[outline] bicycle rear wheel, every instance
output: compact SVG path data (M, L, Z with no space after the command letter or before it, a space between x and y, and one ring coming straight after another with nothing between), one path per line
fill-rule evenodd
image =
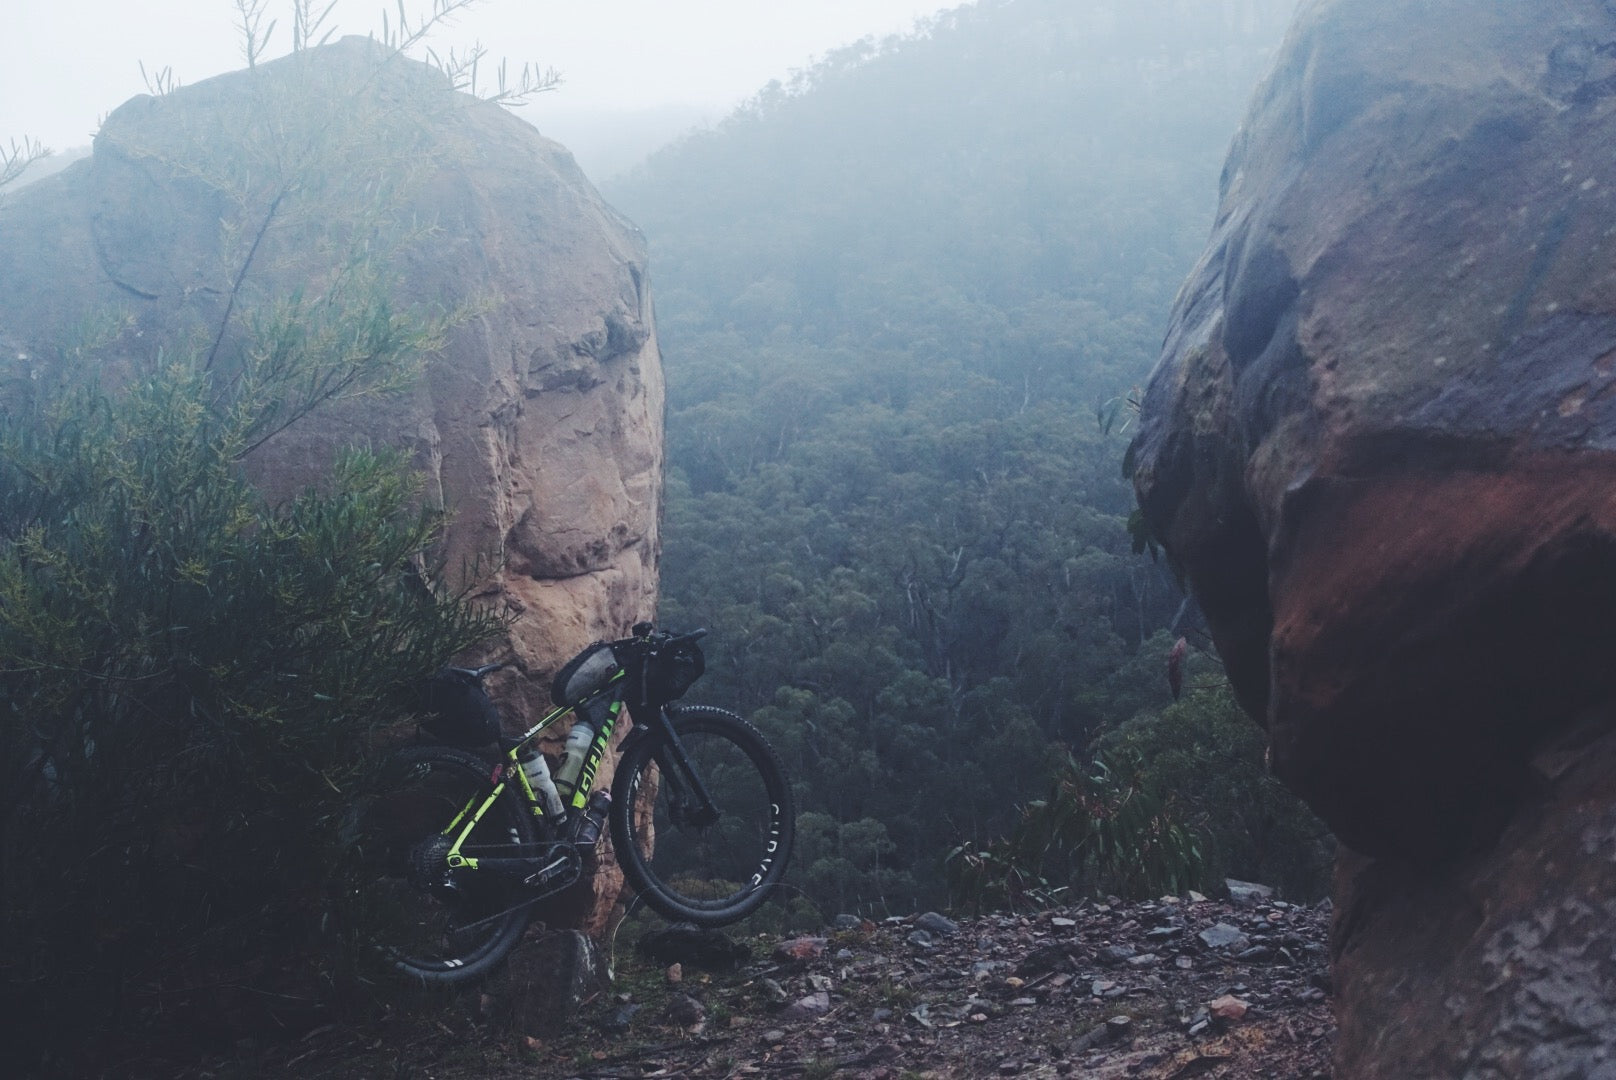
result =
M478 757L446 747L428 746L403 749L388 760L381 776L381 790L366 808L361 821L361 852L369 884L370 915L381 928L388 957L397 971L426 984L451 984L478 978L503 959L520 938L530 918L529 895L514 876L489 870L449 869L445 860L459 827L450 831L451 823L480 807L492 789L490 765ZM462 844L460 853L470 858L504 855L533 840L533 826L518 799L503 793Z
M650 907L669 918L707 927L726 925L747 916L767 900L784 875L794 841L795 818L791 793L778 758L759 732L739 716L716 707L689 706L669 711L670 719L690 767L711 796L715 814L702 812L690 774L680 764L667 739L654 736L633 744L619 761L613 788L611 827L615 853L627 879Z

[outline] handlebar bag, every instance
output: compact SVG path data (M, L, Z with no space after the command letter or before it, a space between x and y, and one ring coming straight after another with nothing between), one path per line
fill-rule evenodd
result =
M703 652L695 642L690 641L662 651L656 656L649 674L650 692L653 697L662 701L671 701L680 698L705 672L705 661Z

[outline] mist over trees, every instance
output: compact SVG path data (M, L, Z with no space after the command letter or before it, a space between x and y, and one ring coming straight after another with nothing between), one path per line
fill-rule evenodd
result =
M1127 749L1156 745L1149 733L1170 699L1164 671L1180 594L1166 568L1134 553L1126 525L1133 494L1120 473L1130 392L1152 364L1172 297L1206 238L1225 149L1290 15L1290 2L1072 4L1055 0L991 0L939 16L913 36L847 47L785 84L773 84L717 128L689 137L605 188L607 197L648 233L669 391L663 623L716 629L704 698L742 706L782 749L805 811L796 880L815 913L904 911L945 900L944 854L1006 832L1068 754L1086 762L1103 734L1138 774L1151 767ZM1176 793L1176 813L1201 830L1211 873L1230 870L1310 887L1313 851L1254 850L1217 834L1234 826L1227 800L1254 802L1268 782L1250 754L1229 790ZM1226 716L1215 674L1199 673L1173 730L1194 733L1184 710ZM1183 754L1221 755L1215 733Z
M842 911L881 915L962 900L1019 902L1065 888L1149 890L1230 871L1304 893L1318 886L1319 827L1262 773L1259 732L1237 713L1211 660L1191 661L1185 698L1174 703L1165 674L1183 598L1168 568L1133 550L1133 494L1120 469L1133 390L1153 362L1172 297L1205 240L1224 151L1288 18L1291 0L1072 4L1071 0L981 0L904 37L849 46L607 186L605 195L648 234L669 389L662 624L711 627L708 676L691 696L747 712L781 751L803 812L784 921L811 927ZM231 298L197 348L154 357L115 388L88 379L39 382L19 353L0 362L0 528L10 544L0 556L0 712L0 870L8 953L0 968L0 998L43 1038L76 1039L82 1006L110 1013L173 975L258 965L271 944L316 977L370 984L324 955L365 955L364 912L317 922L304 915L363 895L334 873L372 730L408 711L404 683L490 631L486 618L421 581L442 522L416 513L416 484L396 456L355 452L337 460L322 489L276 504L241 477L243 454L289 415L324 404L301 393L355 354L370 391L405 384L454 313L389 312L390 255L422 222L393 220L396 199L369 185L349 194L366 208L329 275L362 287L333 299L323 334L297 296L256 294L255 238L299 205L355 181L355 146L410 172L409 142L314 88L322 141L299 150L266 130L261 163L236 175L201 156L161 164L214 180L240 214L219 224L228 271L210 295ZM1173 840L1157 849L1071 815L1136 820ZM0 175L14 199L31 146L11 144ZM258 374L250 359L295 355L307 362ZM1071 850L1101 835L1107 854Z

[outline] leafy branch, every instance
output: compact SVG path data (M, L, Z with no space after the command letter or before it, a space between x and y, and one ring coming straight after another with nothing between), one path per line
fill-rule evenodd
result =
M25 137L21 142L12 138L6 146L0 146L0 187L4 187L18 179L31 165L54 153L37 140Z
M502 59L497 70L494 88L489 91L479 84L480 64L488 52L479 42L462 54L451 48L443 57L428 47L426 54L428 62L448 77L453 88L484 100L511 107L518 107L537 94L557 89L563 81L559 71L553 67L545 68L525 62L515 82L510 80L506 61Z

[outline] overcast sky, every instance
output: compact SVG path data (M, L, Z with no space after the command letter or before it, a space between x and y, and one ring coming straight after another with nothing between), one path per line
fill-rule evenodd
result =
M492 58L506 57L514 70L527 60L561 71L564 87L521 110L540 129L599 111L677 106L686 113L720 114L758 89L841 44L910 29L916 19L960 3L931 0L482 0L431 39L437 49L481 41ZM31 136L58 150L88 144L100 118L145 88L138 64L150 72L167 67L187 85L243 65L234 0L0 0L6 55L0 62L0 141ZM333 19L343 33L366 33L379 26L383 0L338 0ZM269 11L282 18L270 51L276 56L287 49L291 0L267 0ZM412 11L430 9L430 0L405 0Z

